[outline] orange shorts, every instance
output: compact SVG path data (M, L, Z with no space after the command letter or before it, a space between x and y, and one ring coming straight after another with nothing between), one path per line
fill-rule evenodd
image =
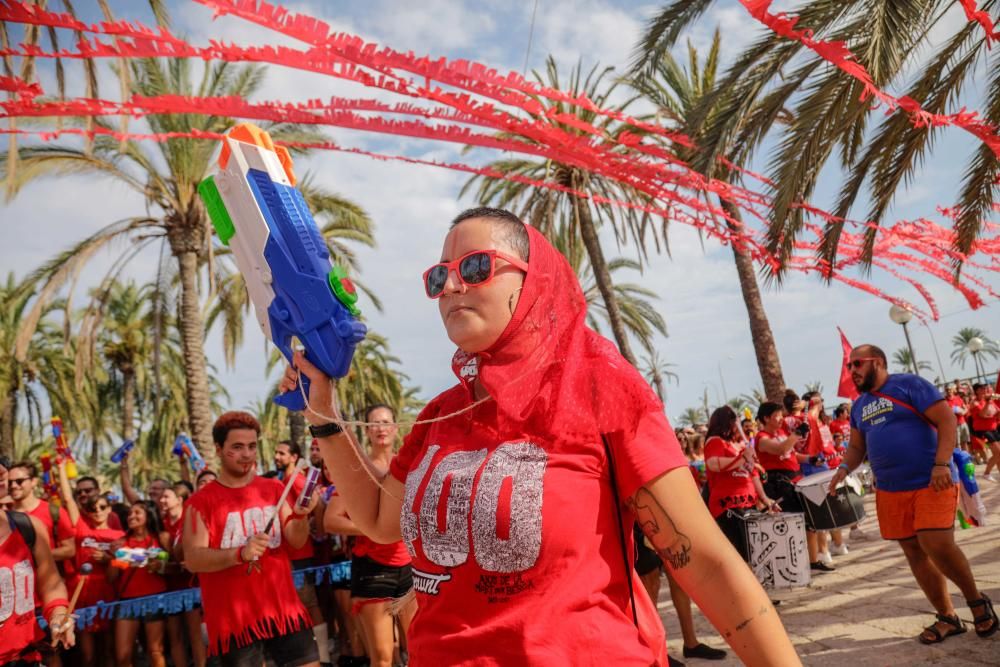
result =
M911 491L892 492L880 490L876 491L876 507L881 535L885 540L902 540L914 537L916 532L924 530L940 530L953 528L956 516L958 496L958 484L938 492L928 487Z

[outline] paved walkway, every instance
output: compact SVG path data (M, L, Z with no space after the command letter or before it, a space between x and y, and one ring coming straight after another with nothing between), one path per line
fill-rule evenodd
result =
M850 554L835 558L836 572L816 576L807 588L776 592L772 597L781 601L778 611L805 666L874 667L939 665L953 667L1000 665L1000 632L985 640L975 635L971 625L972 615L954 584L950 586L956 608L970 630L939 645L925 646L915 640L921 629L933 620L933 610L914 580L898 545L879 538L872 494L865 497L868 517L862 526L869 539L849 544ZM1000 603L1000 484L984 480L980 481L991 524L980 529L956 530L956 539L970 561L981 589ZM681 658L681 633L665 581L658 605L667 628L670 656ZM711 646L728 648L711 625L695 607L694 616L699 639ZM685 660L686 665L742 665L732 653L726 661ZM982 466L976 470L979 479Z

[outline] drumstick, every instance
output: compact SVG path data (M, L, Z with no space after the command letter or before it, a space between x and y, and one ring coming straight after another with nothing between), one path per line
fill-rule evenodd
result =
M275 519L279 516L281 508L285 502L290 492L294 482L300 471L304 470L308 466L308 462L301 457L296 463L293 471L286 483L282 493L275 507L275 511L265 526L263 533L269 533L273 527ZM256 556L250 563L248 567L248 575L252 568L259 568L258 558Z
M93 570L93 566L89 563L85 563L80 567L81 575L76 586L73 594L69 603L66 618L71 619L74 610L83 587L89 575ZM53 645L54 647L58 642L53 635ZM52 630L54 635L56 630L53 626Z

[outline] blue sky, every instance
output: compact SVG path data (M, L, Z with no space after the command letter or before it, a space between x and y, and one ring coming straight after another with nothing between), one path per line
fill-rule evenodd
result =
M298 161L296 169L312 171L320 183L361 204L375 219L378 249L361 251L362 278L383 299L385 312L364 309L374 329L386 335L403 368L427 400L453 382L449 361L454 348L445 335L434 304L424 298L419 274L437 259L449 219L475 202L457 198L465 176L445 170L375 161L360 156L326 153ZM671 418L699 402L707 390L710 402L760 386L745 314L729 249L701 240L690 230L675 224L670 231L672 257L653 255L644 273L632 278L656 291L671 335L656 344L661 357L675 364L681 382L668 388L667 405ZM337 28L403 51L483 61L500 70L522 70L535 1L512 2L432 0L410 3L377 0L373 2L295 2L284 6L323 18ZM891 351L905 345L900 328L888 319L888 303L847 287L827 287L814 278L793 275L780 289L766 289L765 301L789 385L801 390L806 382L821 381L832 400L839 370L840 348L835 326L842 326L852 342L873 342ZM106 180L64 176L29 185L13 202L0 205L0 271L23 275L59 251L111 221L145 210L141 198ZM607 0L538 0L528 68L539 67L551 53L566 70L579 59L588 65L598 62L624 69L642 26L658 5ZM934 157L897 198L892 219L934 216L935 206L952 202L963 164L976 143L961 131L942 132ZM963 372L949 364L950 339L961 326L978 326L1000 337L996 304L972 313L962 297L942 283L927 279L942 312L941 322L910 326L917 357L938 367L930 335L934 333L947 377ZM199 44L218 37L243 44L291 43L272 32L229 17L212 22L209 9L185 1L170 3L176 32ZM265 375L265 341L250 316L245 343L234 368L222 371L234 407L243 407L266 394L271 380ZM310 74L272 67L259 99L301 100L332 95L374 96L359 87ZM719 1L688 36L697 47L706 45L716 24L724 30L724 62L763 30L734 0ZM329 135L345 145L440 160L459 160L454 146L334 130ZM829 208L835 195L839 173L829 169L813 202ZM151 278L156 254L143 253L127 274L141 280ZM875 277L881 289L914 301L920 300L908 285ZM150 20L138 1L112 3L119 16ZM208 356L220 369L224 366L217 334L208 340ZM113 260L108 253L85 275L94 283ZM609 234L607 255L633 256L633 247L616 248ZM963 103L978 109L982 90L974 85ZM945 20L941 32L965 19L957 7ZM765 154L756 168L767 170Z

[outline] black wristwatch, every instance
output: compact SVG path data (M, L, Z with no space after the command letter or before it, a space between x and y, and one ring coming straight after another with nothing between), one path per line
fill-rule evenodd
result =
M309 431L314 438L319 438L328 437L342 433L344 431L339 424L335 422L319 425L309 425Z

